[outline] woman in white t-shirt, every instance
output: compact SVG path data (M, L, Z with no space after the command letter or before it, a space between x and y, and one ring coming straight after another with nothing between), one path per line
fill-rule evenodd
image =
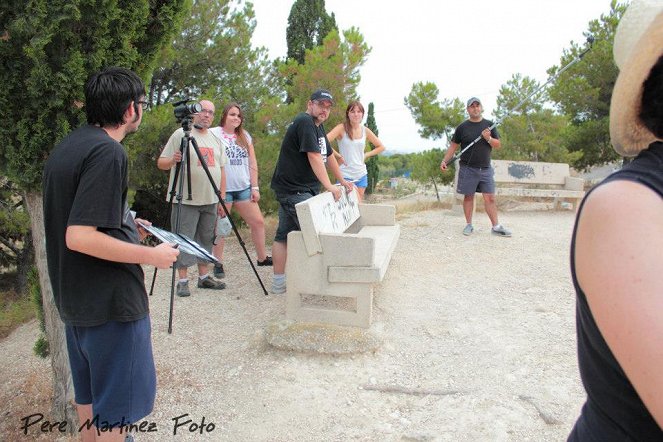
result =
M344 123L337 125L326 135L330 142L337 141L340 153L334 149L333 153L340 165L341 171L345 179L354 183L357 187L360 201L362 200L368 183L365 161L369 157L377 155L386 149L377 136L368 128L362 125L365 112L363 105L356 100L349 103L346 109ZM371 151L365 152L367 139L374 147Z
M219 138L224 146L228 160L225 166L226 182L226 193L225 204L229 212L234 207L250 229L253 242L256 249L258 266L272 266L272 258L266 254L264 220L258 205L260 197L257 162L251 136L242 128L243 116L240 106L235 103L230 103L224 108L219 127L211 128L210 131ZM215 264L214 276L222 279L225 275L222 263L224 246L224 240L221 236L214 246L213 254L222 264ZM218 213L221 217L226 216L223 207L219 204Z

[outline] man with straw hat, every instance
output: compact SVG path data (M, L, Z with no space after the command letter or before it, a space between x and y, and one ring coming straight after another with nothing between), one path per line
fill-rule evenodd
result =
M614 57L620 72L613 91L610 113L610 132L613 145L617 152L636 159L590 191L580 206L571 245L571 271L577 294L577 331L580 374L587 393L587 400L569 437L569 441L663 441L663 273L660 266L663 246L663 0L634 0L625 13L617 29L614 42Z

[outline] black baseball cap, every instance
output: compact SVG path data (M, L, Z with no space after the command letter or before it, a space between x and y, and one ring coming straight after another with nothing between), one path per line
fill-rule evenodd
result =
M318 89L311 95L310 100L313 101L323 101L325 100L331 102L333 105L333 97L329 91L325 89Z
M475 102L479 103L481 106L482 104L479 98L475 97L471 97L467 102L467 106L468 108Z

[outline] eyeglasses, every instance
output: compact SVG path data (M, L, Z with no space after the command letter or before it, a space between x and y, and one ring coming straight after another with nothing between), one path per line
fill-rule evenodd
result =
M324 103L323 101L315 100L314 103L319 107L325 110L329 110L333 107L332 103L328 102L325 103L327 104L322 104Z
M215 113L215 111L206 109L204 109L199 112L201 114L203 114L213 116Z
M136 103L140 104L143 110L147 110L148 106L148 102L144 101L137 101Z

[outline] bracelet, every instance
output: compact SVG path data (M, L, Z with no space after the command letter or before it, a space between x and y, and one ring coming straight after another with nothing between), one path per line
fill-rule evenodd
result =
M259 187L257 186L253 187L250 188L253 190L258 190L259 192Z

